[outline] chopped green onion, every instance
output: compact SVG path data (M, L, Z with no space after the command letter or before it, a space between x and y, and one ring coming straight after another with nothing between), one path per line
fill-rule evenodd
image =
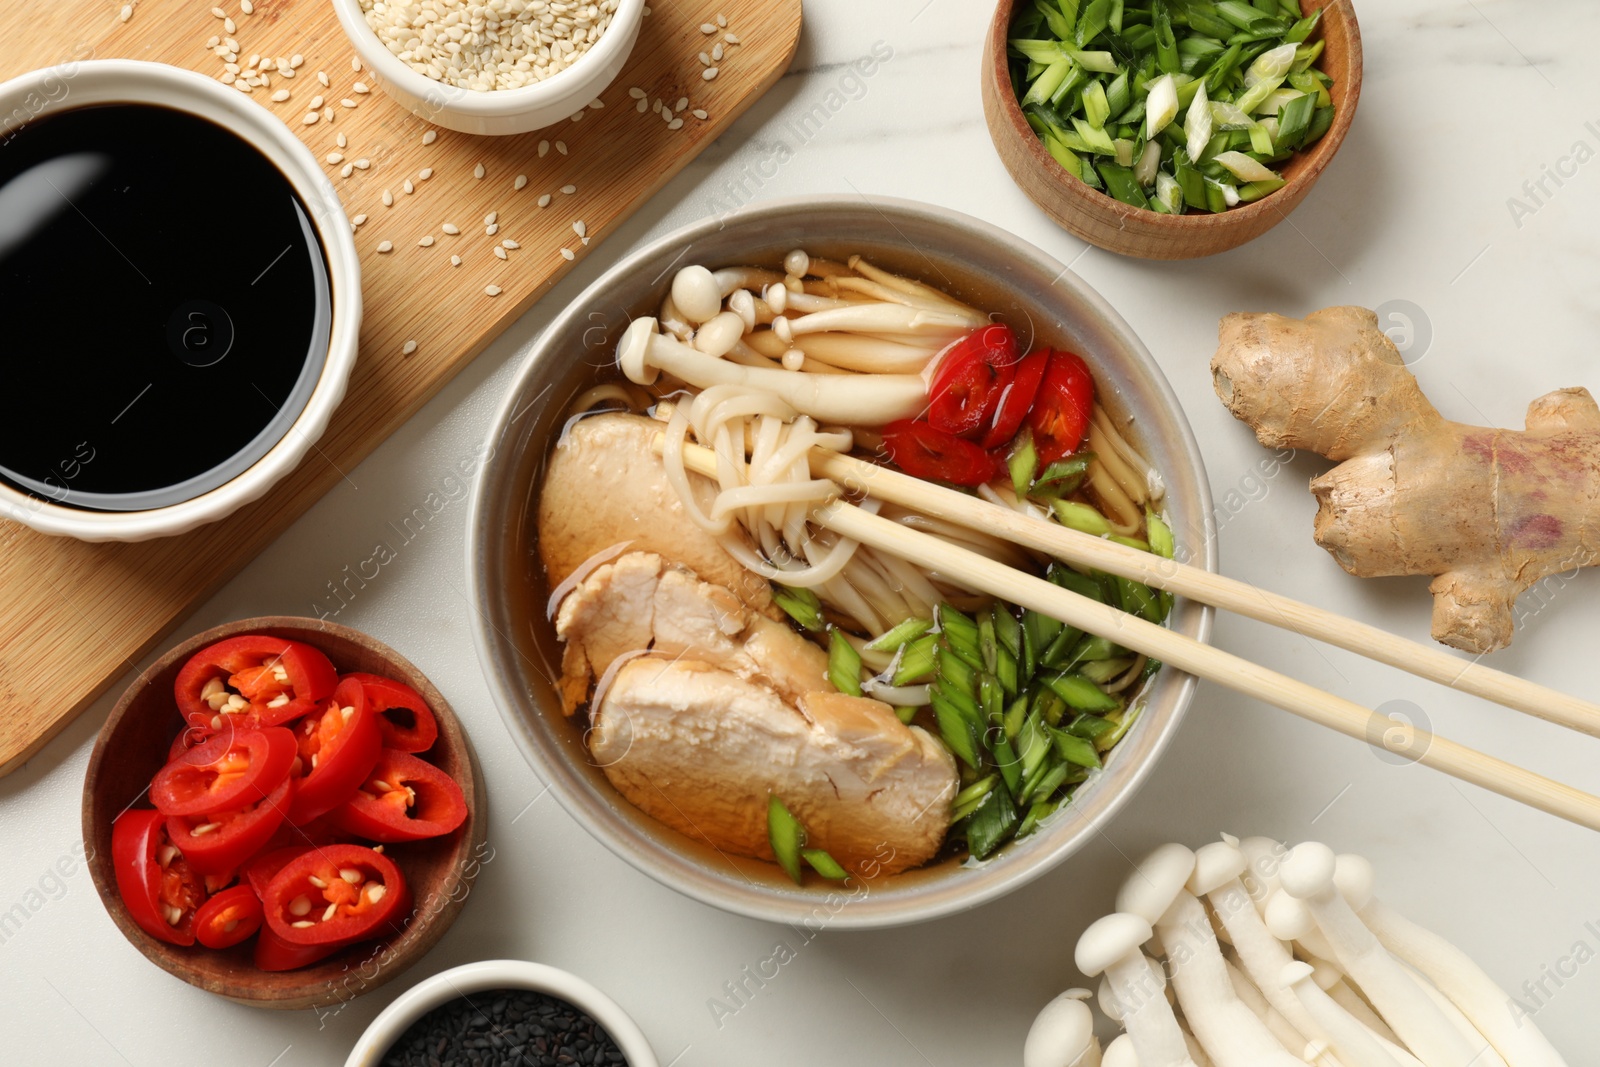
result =
M1014 442L1012 452L1007 461L1008 469L1014 489L1018 497L1026 496L1033 483L1038 466L1038 454L1033 441L1031 428L1025 426Z
M1270 181L1278 179L1278 175L1255 159L1236 150L1219 153L1214 160L1243 182Z
M975 859L981 860L989 856L1014 833L1020 820L1014 801L1000 789L990 793L967 819L965 832L969 851Z
M933 626L932 620L914 617L904 620L865 645L867 650L882 652L894 652L928 632Z
M1098 712L1112 710L1120 706L1119 698L1105 692L1091 681L1081 675L1050 671L1040 675L1043 683L1069 706L1077 710Z
M932 674L935 668L938 644L938 636L934 634L926 634L903 647L898 665L892 679L892 684L897 687L913 683Z
M801 865L801 850L805 847L807 836L804 827L775 794L770 794L769 799L767 819L769 843L779 864L797 886L804 883Z
M773 584L773 601L799 625L807 631L818 632L824 628L825 623L821 613L821 604L817 595L811 589L793 588L779 584Z
M830 643L828 663L828 676L835 689L844 694L858 697L862 695L860 675L861 669L861 655L836 626L830 630Z
M1177 89L1171 73L1166 73L1151 83L1146 100L1145 135L1147 139L1153 138L1163 130L1176 116L1178 109Z
M942 693L935 690L930 694L930 700L940 732L941 738L954 755L973 770L979 770L981 766L979 754L980 746L977 734L970 719L944 697Z
M1146 514L1146 524L1150 550L1157 555L1167 559L1174 559L1175 545L1172 531L1162 517L1147 507Z
M1042 494L1056 497L1070 495L1078 490L1087 475L1088 468L1095 457L1093 452L1080 452L1066 459L1055 461L1043 470L1024 495L1037 496Z
M970 805L975 807L977 802L981 801L995 786L1000 780L997 775L992 774L973 783L960 791L952 802L953 812L958 812ZM956 821L960 816L952 814L951 822Z
M836 881L846 880L848 873L827 851L807 848L801 850L800 854L809 866L825 879Z
M1109 522L1096 510L1088 505L1056 499L1051 505L1058 521L1069 528L1098 536L1102 536L1111 532Z

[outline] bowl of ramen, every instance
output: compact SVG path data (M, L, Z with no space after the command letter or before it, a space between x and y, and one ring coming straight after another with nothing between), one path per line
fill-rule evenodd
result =
M1131 798L1175 733L1195 683L1114 643L984 593L949 559L991 561L1206 640L1210 609L1113 576L1068 566L998 538L984 521L955 522L902 502L923 493L977 505L984 516L1018 512L1208 568L1216 565L1211 503L1196 443L1170 387L1136 335L1100 297L1061 264L994 227L955 212L890 198L810 198L766 203L684 229L634 253L593 284L542 335L499 411L474 497L468 548L477 650L486 679L518 746L567 810L605 845L655 879L703 902L761 920L866 929L921 921L973 907L1019 887L1069 857Z

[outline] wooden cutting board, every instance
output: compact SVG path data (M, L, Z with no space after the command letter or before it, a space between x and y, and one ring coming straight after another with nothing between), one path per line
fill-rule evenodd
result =
M277 76L250 95L282 118L322 158L336 150L336 134L346 134L345 162L369 159L368 168L341 179L342 163L326 166L351 216L369 216L357 233L365 310L358 363L334 426L297 470L266 497L221 522L177 538L130 544L95 545L40 535L0 520L0 776L14 770L334 485L575 264L559 252L567 247L578 261L724 130L785 71L799 39L801 0L655 0L626 69L581 120L515 138L478 138L441 130L434 144L422 144L427 125L382 94L373 77L352 71L353 53L327 0L254 0L253 14L242 14L239 0L217 0L233 20L242 63L252 54L305 58L292 80ZM210 35L231 36L205 0L138 0L127 23L119 20L124 0L0 3L0 79L57 63L68 90L74 60L132 58L165 62L221 77L225 63L206 46ZM636 111L633 86L671 107L688 97L683 126L676 131L654 110ZM708 83L700 59L727 31L737 36ZM312 97L321 93L334 108L334 120L303 124ZM418 240L450 220L462 234L419 248ZM521 245L500 262L491 249L507 237ZM218 189L218 221L238 208ZM488 237L482 220L497 211L499 233ZM721 14L728 24L714 35L701 32ZM591 243L585 246L572 227L582 219ZM270 94L290 88L291 100L272 104ZM353 89L363 77L374 88L364 96ZM392 253L375 252L388 239Z

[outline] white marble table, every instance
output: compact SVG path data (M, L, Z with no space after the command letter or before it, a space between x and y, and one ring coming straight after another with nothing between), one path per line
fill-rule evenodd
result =
M75 854L82 773L107 697L0 787L0 913L22 903L29 917L0 936L0 1061L10 1064L336 1064L371 1017L417 978L465 961L512 955L580 972L617 998L649 1034L664 1064L1016 1064L1031 1016L1053 994L1078 982L1070 950L1083 925L1106 910L1131 857L1169 838L1199 844L1220 830L1322 840L1372 857L1389 901L1458 941L1526 1002L1573 1065L1600 1063L1594 1020L1600 999L1600 837L1420 768L1387 763L1359 744L1205 685L1160 772L1096 844L1016 895L960 917L886 933L825 932L803 945L792 931L722 914L653 883L597 844L542 790L491 705L473 652L463 597L466 504L445 476L480 440L522 353L556 309L637 243L739 201L820 192L894 194L968 210L1070 262L1141 334L1172 381L1203 446L1222 520L1222 564L1230 574L1426 640L1426 580L1354 581L1311 542L1308 480L1323 462L1301 457L1267 481L1255 469L1265 454L1212 396L1207 369L1219 316L1239 308L1302 313L1338 302L1409 309L1416 326L1414 369L1446 415L1519 426L1528 400L1562 385L1600 386L1591 356L1600 315L1594 242L1600 224L1600 93L1591 76L1600 7L1575 0L1366 0L1360 4L1368 58L1361 111L1336 163L1291 221L1237 252L1184 265L1135 262L1088 248L1051 225L1013 186L990 148L977 99L978 56L990 5L976 0L811 0L795 70L714 146L263 555L179 627L185 633L248 614L310 614L329 581L363 558L386 524L438 489L451 503L339 617L401 648L448 693L476 741L491 792L493 855L455 928L415 970L334 1014L260 1012L218 1001L154 969L116 932ZM1220 644L1372 706L1404 700L1443 733L1597 792L1599 745L1253 623L1221 620ZM1495 665L1577 693L1593 694L1599 574L1551 588ZM715 1020L709 1003L785 941L795 956L732 1016ZM876 49L893 53L868 80L854 81L842 64ZM797 124L817 103L829 109L826 123Z

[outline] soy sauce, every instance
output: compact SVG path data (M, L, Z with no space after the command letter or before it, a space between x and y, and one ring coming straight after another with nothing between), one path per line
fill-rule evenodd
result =
M250 143L218 124L187 112L150 105L110 104L59 111L28 123L0 142L0 377L8 403L0 422L0 480L34 497L77 508L124 511L171 505L219 487L266 454L288 431L314 389L326 356L332 309L326 260L306 208L283 173Z

